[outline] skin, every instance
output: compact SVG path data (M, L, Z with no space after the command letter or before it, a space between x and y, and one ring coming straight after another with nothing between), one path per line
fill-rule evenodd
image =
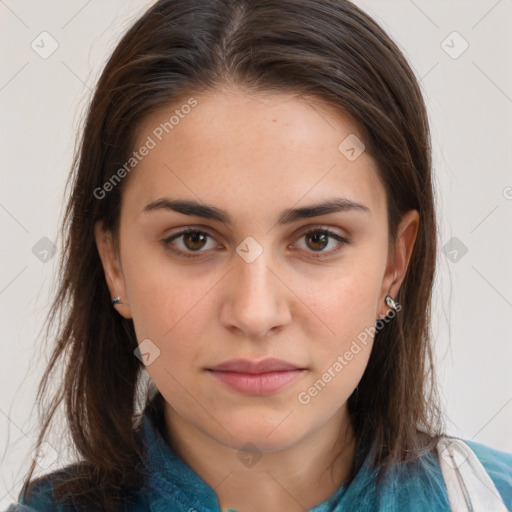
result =
M169 444L215 490L221 508L252 512L264 510L298 511L308 509L328 498L348 476L354 455L354 438L345 403L364 374L373 339L305 406L296 396L311 387L364 330L389 311L384 298L396 296L406 273L420 220L417 211L406 212L399 227L396 244L389 245L385 191L377 175L375 161L366 151L351 162L337 147L351 133L364 140L356 123L329 105L291 95L250 94L231 86L195 96L199 104L142 160L128 178L123 192L118 253L108 232L96 225L96 241L112 297L120 296L123 304L114 306L123 317L133 319L138 340L151 339L161 353L146 369L165 400L165 414ZM306 368L297 379L279 391L265 396L246 396L227 388L204 369L233 358L260 360L272 356ZM199 200L230 213L233 225L170 211L141 212L146 205L162 197ZM366 205L370 212L345 211L280 225L276 221L284 209L304 206L341 196ZM181 257L165 247L162 241L188 225L204 230L211 236L202 245L181 236L170 246L193 254L191 258ZM176 104L150 115L139 127L139 147L159 124L170 117ZM350 241L341 247L334 238L323 249L303 232L323 226ZM264 252L249 264L235 250L247 236L252 236ZM249 468L236 454L249 443L261 457Z

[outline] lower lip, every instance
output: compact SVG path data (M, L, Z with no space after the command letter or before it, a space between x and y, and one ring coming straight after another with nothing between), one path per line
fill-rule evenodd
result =
M218 371L210 370L210 373L230 388L241 393L252 395L263 395L272 393L281 389L291 382L304 372L298 369L296 370L276 371L258 374L243 373L224 371Z

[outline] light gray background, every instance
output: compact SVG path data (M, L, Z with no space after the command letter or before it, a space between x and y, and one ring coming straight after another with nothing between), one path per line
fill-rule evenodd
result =
M440 229L439 270L435 291L434 328L439 373L449 433L512 452L512 392L511 373L512 351L512 143L512 0L403 0L399 1L367 0L355 2L380 22L404 51L421 81L429 109L433 135L434 163ZM61 220L65 181L70 167L76 133L91 90L109 54L124 31L151 2L130 0L30 1L0 0L1 46L0 105L2 110L0 215L2 259L0 270L1 337L0 356L0 509L16 498L23 472L27 469L35 433L34 401L37 383L44 366L45 356L41 349L41 330L48 305L60 250L45 263L45 237L55 243ZM43 59L32 47L32 42L40 53L51 50L51 39L41 32L48 32L58 45L57 51Z

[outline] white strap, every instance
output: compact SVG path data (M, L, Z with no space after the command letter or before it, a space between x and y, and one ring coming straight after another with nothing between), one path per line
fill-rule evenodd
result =
M438 449L440 465L447 489L451 512L507 512L507 509L499 493L490 477L471 448L461 440L452 438L442 438L438 444Z

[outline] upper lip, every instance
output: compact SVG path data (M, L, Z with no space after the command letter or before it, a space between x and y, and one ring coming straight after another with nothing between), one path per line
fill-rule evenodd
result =
M258 374L277 371L286 371L304 369L296 365L283 360L272 358L268 358L260 361L253 361L246 359L237 359L229 360L215 366L207 368L208 370Z

